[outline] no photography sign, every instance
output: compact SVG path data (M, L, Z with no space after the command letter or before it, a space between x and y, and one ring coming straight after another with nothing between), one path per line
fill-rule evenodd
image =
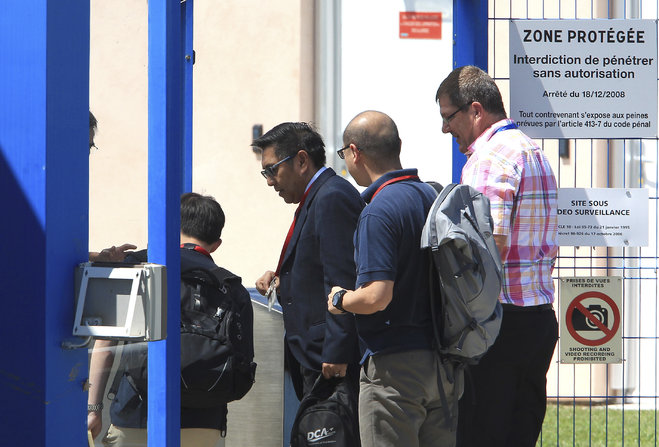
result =
M561 309L560 334L560 363L622 363L621 309L622 281L621 277L571 277L561 279L560 297Z

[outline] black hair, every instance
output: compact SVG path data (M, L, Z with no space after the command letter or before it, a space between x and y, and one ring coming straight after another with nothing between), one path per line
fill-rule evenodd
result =
M91 130L95 130L97 127L97 120L91 111L89 111L89 129Z
M325 146L322 137L310 124L302 122L285 122L276 126L252 142L252 146L263 150L269 147L273 146L277 156L282 159L288 156L295 155L298 151L303 150L307 152L313 163L316 168L320 168L326 164Z
M219 203L212 196L205 196L191 192L181 195L181 233L199 240L208 244L212 244L219 240L225 223L225 215Z

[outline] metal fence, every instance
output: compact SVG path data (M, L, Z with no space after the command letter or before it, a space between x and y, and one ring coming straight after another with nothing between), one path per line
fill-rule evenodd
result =
M622 364L559 364L556 351L547 379L549 402L543 430L537 445L548 446L610 446L657 445L657 432L659 335L657 328L659 322L657 265L659 252L657 233L658 210L659 150L657 139L607 140L600 139L538 140L551 161L561 188L647 188L649 195L649 244L645 247L624 248L612 247L561 247L554 275L557 288L557 311L563 305L558 286L560 278L575 276L619 276L623 278L622 330L624 359ZM490 0L488 14L489 72L499 84L504 98L508 98L511 87L508 63L509 23L511 19L657 19L658 0L646 1L549 0L533 1Z

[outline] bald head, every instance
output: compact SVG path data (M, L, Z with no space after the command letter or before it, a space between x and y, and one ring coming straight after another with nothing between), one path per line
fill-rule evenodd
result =
M356 116L350 121L345 130L343 136L344 145L354 144L358 149L369 161L373 166L382 169L399 169L400 165L399 159L401 146L401 142L395 122L387 115L381 112L369 110L361 113Z

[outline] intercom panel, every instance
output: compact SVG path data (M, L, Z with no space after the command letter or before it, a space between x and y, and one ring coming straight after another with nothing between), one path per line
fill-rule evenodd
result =
M76 270L76 309L73 336L91 336L97 338L142 341L154 341L166 338L166 266L148 263L138 264L108 263L99 264L82 263Z

